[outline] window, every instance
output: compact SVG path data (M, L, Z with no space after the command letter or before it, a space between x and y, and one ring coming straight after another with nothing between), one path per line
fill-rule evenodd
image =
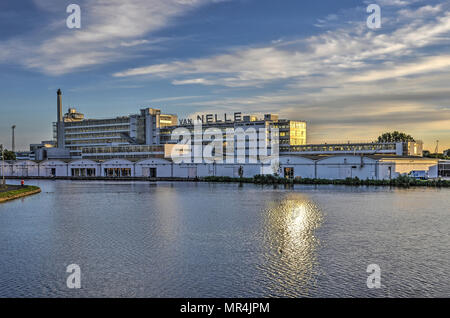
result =
M120 176L123 177L130 177L131 175L131 168L122 168L120 172Z
M285 167L284 170L284 177L289 179L293 179L294 177L294 168L292 167Z

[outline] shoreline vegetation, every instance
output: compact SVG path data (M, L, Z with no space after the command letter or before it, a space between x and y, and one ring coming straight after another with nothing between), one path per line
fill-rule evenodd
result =
M406 176L401 176L397 178L389 180L375 180L367 179L365 180L357 178L335 179L325 179L299 178L289 179L271 175L257 175L252 178L213 177L207 177L203 178L203 181L212 182L230 182L251 183L265 185L284 185L282 184L291 185L295 184L304 185L338 185L361 186L390 186L407 188L416 186L421 187L450 187L450 180L420 180Z
M171 182L205 182L228 183L243 183L265 185L336 185L359 186L380 186L401 187L405 188L414 187L441 187L446 188L450 187L450 180L436 179L422 180L404 176L388 180L378 180L353 178L339 179L298 178L290 179L272 175L256 175L252 178L217 176L200 177L192 178L170 177L159 177L155 178L145 177L8 177L11 179L44 180L94 181L145 181L156 182L160 181ZM2 193L0 188L0 195Z
M0 186L0 203L20 198L31 195L36 194L41 192L40 188L36 186L15 186L8 185L4 186Z

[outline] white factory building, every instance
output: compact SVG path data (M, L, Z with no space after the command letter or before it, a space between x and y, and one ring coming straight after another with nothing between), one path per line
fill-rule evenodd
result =
M319 156L285 155L279 157L278 161L270 163L241 164L175 163L170 160L159 158L152 158L131 160L127 159L112 159L103 161L84 159L49 159L38 162L29 160L13 161L5 161L0 170L0 175L8 177L81 177L85 178L94 177L124 178L128 177L143 178L200 178L210 176L218 176L239 177L239 169L243 171L243 177L252 177L259 174L276 174L288 178L307 178L338 179L353 178L381 180L395 178L403 174L409 174L415 171L424 171L430 179L439 177L440 166L439 161L431 158L373 155L337 155Z
M73 108L63 115L61 90L57 90L57 121L54 127L54 140L31 145L29 159L2 163L0 174L10 177L110 178L181 178L192 179L213 176L240 177L251 177L262 174L275 174L288 178L305 178L338 179L354 178L380 180L411 174L433 178L450 175L450 164L435 159L423 157L422 141L394 142L367 142L363 143L307 144L307 122L281 119L276 114L266 114L262 117L235 112L233 116L213 114L198 115L197 120L181 119L177 125L178 115L164 114L158 109L146 107L136 114L99 119L87 119ZM216 140L216 135L220 137L218 149L214 148L214 160L206 160L205 153L212 139ZM221 163L228 161L228 153L234 151L232 158L237 154L238 163ZM201 163L179 163L173 154L178 154L188 162L196 162L198 158ZM188 135L187 144L178 139L181 130ZM232 135L228 140L230 130L243 132L242 138ZM243 153L248 160L239 161ZM250 133L258 130L259 135ZM225 153L225 160L219 157ZM196 129L199 121L201 128ZM269 157L272 161L263 161ZM259 142L265 140L266 144Z

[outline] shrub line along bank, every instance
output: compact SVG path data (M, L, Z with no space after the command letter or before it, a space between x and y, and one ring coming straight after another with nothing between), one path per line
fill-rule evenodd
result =
M268 185L273 184L288 184L321 185L339 185L362 186L384 186L409 187L415 186L430 187L450 187L450 180L419 180L405 176L401 176L397 178L389 180L377 180L353 178L341 179L325 179L303 178L288 179L271 175L256 175L252 178L246 178L219 176L214 176L191 178L171 178L160 177L156 178L144 177L122 177L118 178L110 177L8 177L11 179L33 179L56 180L89 181L150 181L155 182L159 181L174 182L210 182L233 183L243 183L264 184Z
M40 188L36 186L25 186L22 188L4 192L0 192L0 203L11 200L42 192Z
M387 180L372 180L370 179L362 180L358 178L336 179L333 180L329 179L320 179L300 178L290 179L269 175L257 175L253 178L242 178L220 177L207 177L203 178L204 181L213 182L237 182L261 184L292 184L333 185L369 186L387 186L406 187L406 188L414 186L435 187L450 187L450 181L444 180L419 180L405 176L401 176L395 179Z

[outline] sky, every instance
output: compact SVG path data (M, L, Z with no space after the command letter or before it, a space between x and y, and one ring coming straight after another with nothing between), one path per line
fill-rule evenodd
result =
M0 143L11 149L11 125L16 125L16 150L28 150L29 144L52 139L51 123L56 120L56 90L62 88L64 110L73 106L88 118L105 118L138 113L142 107L160 108L163 113L175 113L184 118L209 113L277 114L282 118L308 121L308 143L373 141L383 132L397 130L403 131L424 142L425 148L434 151L438 139L440 152L450 147L450 2L429 0L323 0L311 1L289 0L61 0L1 0L0 5ZM73 2L81 7L81 29L68 29L66 7ZM370 29L367 24L369 4L378 4L381 9L381 29Z

